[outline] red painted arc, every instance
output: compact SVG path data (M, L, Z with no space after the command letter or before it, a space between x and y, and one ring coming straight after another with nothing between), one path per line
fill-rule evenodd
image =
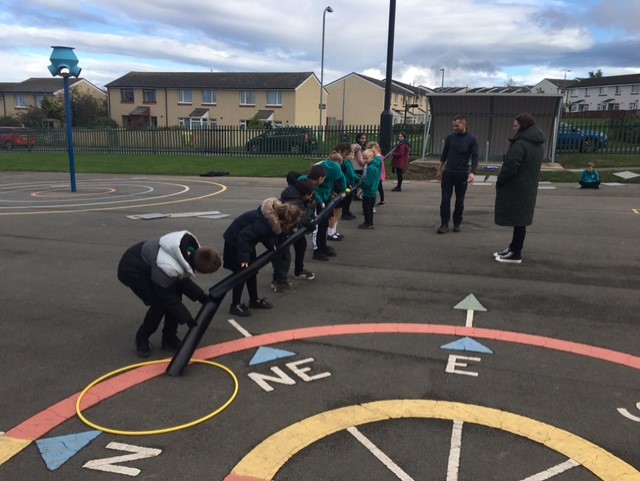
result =
M522 333L489 329L432 324L384 323L368 323L366 324L349 324L301 328L269 333L208 346L198 349L194 354L194 358L203 359L211 359L262 346L321 337L372 334L413 334L459 336L519 344L565 352L617 364L635 369L640 369L640 357L608 349L585 344ZM75 405L79 392L38 413L4 434L9 437L26 440L37 440L51 430L76 415ZM162 365L149 365L107 380L94 387L82 404L83 410L136 385L161 375L165 372L166 367Z

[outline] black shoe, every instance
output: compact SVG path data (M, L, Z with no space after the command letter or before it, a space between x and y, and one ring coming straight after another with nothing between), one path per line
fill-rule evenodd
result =
M327 235L327 240L332 241L342 241L343 236L339 235L338 233L334 233L334 234Z
M319 250L314 250L313 255L314 256L312 256L314 260L323 261L328 261L329 259L329 257Z
M336 256L336 250L329 246L327 246L321 250L322 253L329 257L333 257Z
M381 201L377 203L377 206L385 205L385 201Z
M240 303L241 304L232 305L230 309L230 314L231 314L242 317L247 317L251 316L251 312L248 307L244 304Z
M264 309L270 309L274 306L272 304L268 302L265 298L259 298L254 300L250 300L249 305L251 308Z
M437 233L440 234L444 234L450 231L448 225L444 224L443 224L438 228Z
M352 220L356 219L356 216L349 212L350 213L343 213L341 217L342 220Z
M493 254L494 258L496 257L503 256L509 253L510 251L510 247L508 247L502 250L503 251L495 252Z
M169 350L174 351L178 350L182 342L181 338L180 340L176 335L171 336L173 337L166 337L165 339L164 335L161 342L161 348L165 350Z
M459 224L454 224L453 227L453 232L460 232L461 229Z
M151 354L152 346L147 339L142 339L140 336L136 335L135 343L138 356L144 358L148 358Z
M509 251L508 253L502 256L498 256L494 258L497 262L505 263L520 264L522 261L521 254L513 251Z
M357 227L360 229L374 229L374 228L373 224L370 224L364 223L360 225Z

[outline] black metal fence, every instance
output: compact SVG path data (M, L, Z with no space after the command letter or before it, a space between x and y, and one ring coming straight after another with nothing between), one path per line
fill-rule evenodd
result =
M74 151L84 153L204 155L254 156L287 155L327 155L336 144L346 141L353 144L358 133L366 133L368 141L379 141L379 125L328 128L321 129L314 127L286 127L267 129L247 129L236 127L221 127L210 129L196 129L192 130L175 128L165 129L73 129ZM35 140L35 143L25 141L23 145L13 141L11 148L39 152L67 152L67 129L25 129L22 133ZM409 126L394 126L393 137L404 130L416 156L421 154L425 135L425 127L421 124Z
M379 142L379 125L317 128L319 127L287 127L268 129L247 129L232 127L193 130L173 128L165 129L73 129L74 150L83 153L102 153L125 154L262 156L281 155L323 156L330 152L335 145L344 141L353 143L358 133L366 133L368 141ZM556 153L595 152L622 154L640 154L640 116L620 118L600 119L562 119L559 126ZM26 129L21 133L36 141L12 142L10 148L38 152L67 152L66 129ZM421 157L422 152L431 152L432 135L424 124L394 125L392 146L399 132L404 131L411 146L413 158ZM9 144L5 143L0 134L0 151L6 151Z

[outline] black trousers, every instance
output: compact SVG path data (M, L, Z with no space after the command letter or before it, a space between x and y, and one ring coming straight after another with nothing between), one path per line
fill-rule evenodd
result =
M524 242L526 235L526 226L514 226L512 240L510 246L509 245L510 250L518 254L520 254L523 248Z
M364 218L364 223L368 225L373 225L373 217L374 215L373 210L375 205L376 197L367 197L363 196L362 201L363 214Z
M329 222L329 216L325 216L317 225L316 242L317 249L322 252L327 251L327 233ZM316 209L317 214L320 214L324 209L318 205Z
M451 199L455 189L455 206L453 214L453 224L458 225L463 221L464 200L468 185L467 181L468 177L468 173L464 172L459 173L449 172L445 170L443 174L441 185L442 196L440 208L441 224L448 225L451 215L450 209Z

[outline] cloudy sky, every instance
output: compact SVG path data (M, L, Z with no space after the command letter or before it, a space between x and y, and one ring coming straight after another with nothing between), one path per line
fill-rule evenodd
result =
M100 87L130 71L215 71L238 72L313 71L320 77L323 11L329 5L335 11L326 14L324 77L325 85L353 71L381 79L386 72L389 1L385 0L185 0L177 1L161 0L0 0L0 65L4 65L0 82L18 82L31 77L46 77L52 45L73 46L83 69L81 76ZM640 0L396 0L396 15L393 78L404 82L438 88L444 67L444 86L483 86L536 84L541 78L586 77L589 71L602 70L605 76L640 72Z

